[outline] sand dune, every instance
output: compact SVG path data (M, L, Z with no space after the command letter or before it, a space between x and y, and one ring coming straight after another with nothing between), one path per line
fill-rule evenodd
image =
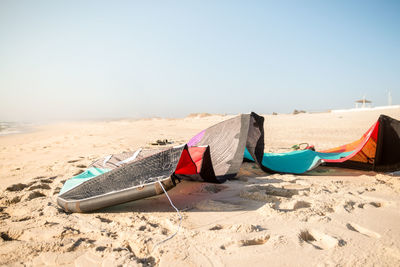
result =
M64 266L141 266L242 266L246 265L263 266L400 266L400 182L398 177L384 174L321 167L304 175L265 174L252 163L244 163L237 178L221 185L184 181L168 192L174 203L181 211L183 218L182 227L176 236L164 243L159 243L178 230L179 218L164 195L121 205L87 214L67 214L56 205L56 197L64 181L83 170L95 159L109 154L135 150L141 147L151 147L150 143L158 139L174 140L174 144L184 143L200 130L226 119L231 116L195 116L180 119L123 120L102 122L76 122L47 125L28 133L0 137L0 265ZM358 139L378 117L381 112L400 120L400 109L374 111L286 115L265 115L266 152L289 151L292 145L305 142L315 145L317 149L325 149Z

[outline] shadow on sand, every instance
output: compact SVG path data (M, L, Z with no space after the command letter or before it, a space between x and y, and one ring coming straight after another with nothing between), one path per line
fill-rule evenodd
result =
M251 187L256 187L261 188L261 191L273 198L276 196L282 197L282 190L289 191L285 197L290 198L294 193L282 188L282 183L288 183L288 179L292 183L307 176L323 176L332 177L349 176L376 175L376 172L370 172L332 167L327 167L321 166L303 175L283 174L275 174L271 175L266 173L261 170L253 163L244 163L237 177L222 184L214 184L201 182L185 181L178 183L176 187L172 188L168 193L175 206L181 211L192 212L241 212L256 210L266 204L266 201L253 200L247 198L241 197L242 192ZM158 196L126 203L98 210L92 213L116 213L139 212L172 212L174 211L164 193Z

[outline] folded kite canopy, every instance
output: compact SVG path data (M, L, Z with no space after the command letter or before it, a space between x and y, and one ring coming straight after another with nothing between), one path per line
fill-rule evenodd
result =
M239 170L242 162L245 147L256 160L262 159L264 147L263 118L254 113L249 114L243 114L215 125L201 132L191 139L187 145L171 148L162 151L156 150L131 153L125 153L113 156L109 156L95 161L85 175L73 177L65 183L58 198L58 204L66 210L73 212L85 212L156 195L163 192L158 183L160 180L167 190L175 186L176 178L221 183L235 176Z
M246 148L251 155L255 158L257 163L261 164L264 151L264 129L263 131L264 118L253 112L250 114L243 114L210 127L202 131L193 137L188 143L188 147L201 146L208 146L210 151L210 158L203 167L207 169L209 174L212 168L216 179L203 175L201 180L215 182L224 182L228 179L235 177L239 170L243 161L243 156Z
M187 145L168 149L138 160L122 165L111 170L83 182L59 195L57 199L59 205L65 210L71 212L86 212L123 203L160 194L163 192L157 181L161 181L166 189L170 189L174 186L174 182L171 177L179 162L183 151L187 151Z
M351 152L349 155L339 160L326 160L328 166L332 166L365 170L370 170L380 172L392 172L400 169L400 121L397 120L385 115L380 115L378 121L364 134L362 138L352 143L339 147L324 151L329 153L340 152Z
M264 118L254 113L243 114L210 127L202 131L195 136L185 145L161 150L139 151L111 156L107 156L94 162L91 167L82 174L72 178L65 183L58 198L58 204L66 210L74 212L86 212L164 193L159 183L160 181L167 190L174 186L177 179L184 179L220 183L234 177L238 173L244 158L255 161L264 171L269 172L292 173L299 174L310 170L325 162L330 165L341 167L380 171L395 171L400 169L400 122L382 114L376 123L358 140L352 143L324 151L317 152L312 150L293 151L286 153L264 153Z
M400 169L400 121L396 120L385 115L381 115L379 118L359 140L342 146L322 151L305 150L282 153L265 153L261 162L263 167L265 167L271 171L281 173L291 173L300 174L311 170L324 163L329 166L348 168L372 171L385 172L395 171ZM252 157L245 153L245 158L252 160Z

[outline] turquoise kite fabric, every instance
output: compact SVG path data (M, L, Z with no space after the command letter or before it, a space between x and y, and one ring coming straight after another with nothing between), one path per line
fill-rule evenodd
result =
M261 164L267 168L276 172L285 173L301 174L311 170L320 165L325 160L337 160L345 157L354 152L352 151L348 152L336 153L326 153L318 152L311 150L298 150L285 153L264 153ZM244 155L244 158L249 160L254 161L246 147Z
M59 194L62 194L76 187L84 182L89 180L97 176L107 172L111 170L107 169L106 169L91 167L80 174L71 178L66 181L61 190Z

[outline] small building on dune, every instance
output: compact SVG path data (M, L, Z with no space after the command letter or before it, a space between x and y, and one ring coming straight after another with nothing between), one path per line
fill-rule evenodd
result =
M372 106L372 101L366 99L364 95L364 97L362 99L358 100L355 101L355 108L371 108Z

